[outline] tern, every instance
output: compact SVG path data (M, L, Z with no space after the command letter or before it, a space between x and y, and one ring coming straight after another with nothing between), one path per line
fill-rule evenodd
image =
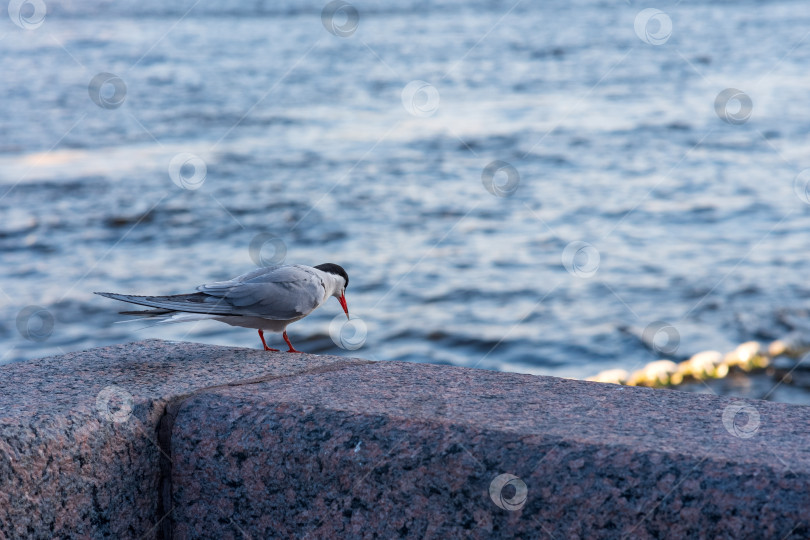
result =
M265 351L279 351L267 346L263 331L281 332L289 348L287 352L300 353L291 343L286 331L288 325L305 317L325 302L331 296L335 296L349 319L349 314L345 297L345 290L349 282L348 273L340 266L331 262L312 267L303 265L284 265L264 267L226 281L215 282L198 286L195 293L164 296L142 296L102 292L94 293L105 297L134 304L152 307L157 309L119 312L123 314L162 318L161 322L173 323L202 320L215 320L234 326L257 329Z

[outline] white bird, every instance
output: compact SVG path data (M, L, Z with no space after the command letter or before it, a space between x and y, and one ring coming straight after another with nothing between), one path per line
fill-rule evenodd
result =
M292 345L287 335L286 328L290 323L300 320L320 306L332 295L337 298L345 313L349 317L345 294L349 279L345 270L337 264L327 263L312 267L301 265L283 265L260 268L227 281L215 282L198 286L197 293L162 296L141 296L102 292L94 293L117 300L157 308L151 310L119 312L123 314L162 318L161 322L172 323L202 320L215 320L235 326L257 329L265 351L279 351L266 346L264 331L281 332L290 352L300 353Z

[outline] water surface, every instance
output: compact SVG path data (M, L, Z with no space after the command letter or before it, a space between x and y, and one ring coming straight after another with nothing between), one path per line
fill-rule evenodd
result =
M609 368L635 369L659 357L639 340L640 329L663 320L679 331L675 361L707 348L725 351L746 340L768 341L808 324L806 264L810 208L794 190L794 178L809 165L810 103L806 98L810 49L805 39L810 15L800 2L665 2L658 6L672 21L671 36L660 46L643 42L633 28L642 5L622 2L355 2L360 24L348 38L328 33L321 21L321 2L201 2L166 5L162 2L50 2L44 23L24 31L5 18L0 25L0 254L0 359L8 362L148 337L259 347L255 332L213 323L141 329L139 324L118 324L120 304L92 295L97 290L150 294L185 293L201 282L224 279L255 268L248 246L260 233L277 237L286 245L286 263L341 263L350 273L349 306L367 325L367 342L356 352L341 351L328 336L329 323L341 310L335 301L288 329L298 349L581 378ZM182 189L169 178L169 163L181 152L200 156L207 173L198 189ZM512 164L520 183L510 197L496 197L482 186L482 170L495 159ZM754 106L748 121L727 124L715 112L715 99L727 87L742 90ZM100 108L88 95L88 84L99 73L113 73L127 86L122 105ZM42 342L24 339L18 330L18 313L30 305L42 306L55 318L52 330ZM600 258L594 274L584 277L568 271L562 261L565 247L576 241L589 243ZM436 89L417 96L410 115L401 93L415 79ZM582 254L572 263L590 269Z

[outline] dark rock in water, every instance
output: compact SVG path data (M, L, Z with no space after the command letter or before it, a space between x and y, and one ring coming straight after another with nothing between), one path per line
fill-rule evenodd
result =
M126 216L122 215L109 217L106 222L109 227L118 227L129 226L140 223L149 223L153 218L152 212L147 212L142 214L137 214Z

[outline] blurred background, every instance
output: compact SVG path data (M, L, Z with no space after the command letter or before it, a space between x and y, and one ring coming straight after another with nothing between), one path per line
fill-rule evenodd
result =
M196 1L12 1L0 20L0 364L149 337L261 348L256 332L212 322L147 328L143 323L116 324L125 305L91 294L95 290L157 295L189 292L200 283L229 278L270 262L342 264L352 278L347 294L350 311L363 322L357 350L343 350L329 337L330 322L342 312L336 300L289 328L292 341L305 351L583 378L612 367L633 371L661 357L681 361L703 350L729 351L742 341L769 341L810 329L806 264L809 236L810 106L807 97L810 62L810 13L801 2L638 2L441 0L436 2ZM644 329L662 321L675 330L663 350L644 338ZM760 387L745 378L711 391L765 397ZM785 384L768 399L810 403L801 386Z

